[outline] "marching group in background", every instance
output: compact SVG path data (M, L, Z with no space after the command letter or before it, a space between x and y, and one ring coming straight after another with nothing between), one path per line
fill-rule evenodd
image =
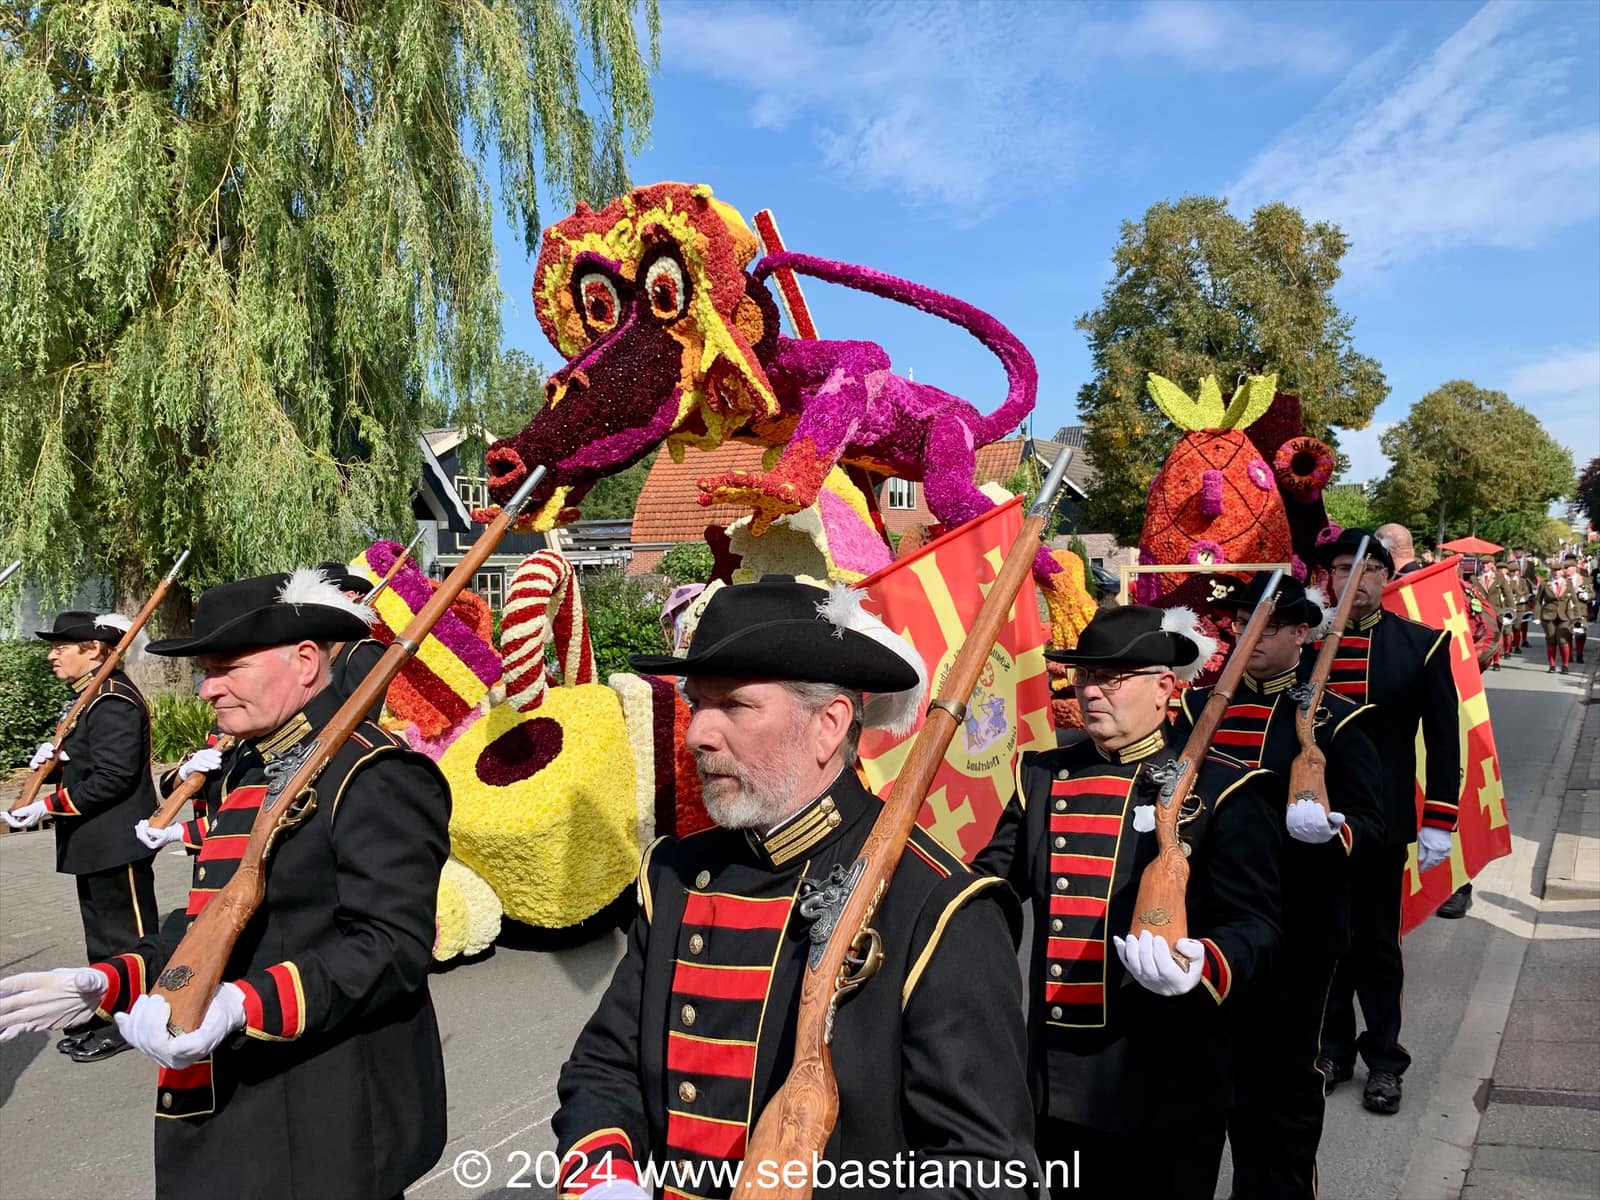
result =
M1284 578L1176 821L1188 868L1186 937L1133 932L1141 875L1157 855L1153 816L1211 693L1186 686L1215 649L1199 628L1152 607L1106 607L1056 660L1071 666L1087 737L1020 760L1016 794L972 868L918 829L875 915L874 978L831 1017L840 1116L826 1155L834 1163L912 1163L910 1180L860 1185L865 1195L1041 1196L1051 1163L1074 1163L1074 1174L1049 1176L1057 1195L1213 1196L1225 1144L1231 1144L1234 1197L1314 1197L1324 1095L1365 1063L1364 1107L1396 1113L1410 1056L1401 1043L1400 903L1411 843L1424 870L1449 856L1460 779L1458 707L1445 649L1451 637L1383 610L1384 583L1416 566L1409 540L1350 531L1318 548L1331 597ZM159 1195L393 1198L435 1163L446 1141L445 1071L428 985L437 882L449 848L450 789L436 768L368 716L316 781L314 810L276 846L263 904L244 928L197 1029L178 1030L154 984L181 990L187 968L168 968L178 941L234 874L255 822L377 659L366 582L331 565L212 587L199 598L191 632L148 649L195 660L221 741L152 782L149 710L125 673L111 671L60 745L42 744L30 767L53 763L47 794L4 817L14 829L53 819L59 872L75 875L88 964L0 980L0 1039L59 1029L61 1052L90 1063L134 1047L157 1062L155 1161ZM855 773L857 738L878 719L871 699L923 687L927 670L904 640L862 613L847 626L822 612L815 587L775 576L718 591L685 654L634 660L635 670L679 676L692 713L687 735L714 828L646 850L624 956L561 1073L554 1130L565 1167L560 1193L596 1199L727 1196L729 1183L651 1184L642 1164L734 1165L792 1058L799 990L831 889L843 886L881 807ZM1581 662L1596 604L1594 564L1571 553L1547 568L1518 551L1480 576L1502 633L1495 659L1524 652L1531 620L1543 626L1550 672ZM1326 807L1290 789L1303 689L1339 601L1348 611L1315 712L1315 740L1326 759ZM84 689L128 627L114 618L69 611L44 632L55 674ZM180 842L193 855L192 884L182 919L158 921L151 856ZM1264 574L1220 599L1212 616L1225 629L1264 607ZM153 810L198 770L193 820L152 827ZM1414 803L1418 731L1427 753L1421 823ZM1465 890L1440 915L1465 913ZM1017 961L1028 913L1025 978Z

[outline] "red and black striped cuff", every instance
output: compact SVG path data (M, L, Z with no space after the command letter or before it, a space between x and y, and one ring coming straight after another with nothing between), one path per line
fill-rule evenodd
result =
M1227 998L1231 989L1232 981L1231 969L1225 957L1215 943L1211 939L1203 938L1199 940L1204 949L1204 960L1201 980L1219 1005Z
M54 815L65 816L78 816L82 815L71 800L67 788L63 786L57 788L45 797L46 811Z
M1422 825L1443 830L1451 833L1456 829L1458 821L1458 805L1427 800L1424 804Z
M183 823L183 844L188 849L198 851L202 846L204 839L204 825L202 820L194 819Z
M606 1128L579 1139L562 1154L557 1192L561 1200L581 1196L590 1189L602 1183L622 1178L637 1184L639 1180L628 1135L621 1128Z
M130 953L117 956L105 962L92 964L92 968L105 978L107 985L101 996L97 1014L104 1020L110 1020L113 1013L129 1011L137 999L145 994L147 977L146 963L139 955Z
M245 1031L248 1036L268 1041L285 1041L297 1039L306 1029L305 997L299 971L293 962L284 962L255 973L246 978L234 981L242 993L246 1020Z
M1337 833L1337 837L1340 843L1343 847L1347 855L1353 853L1353 833L1347 821L1344 825L1341 825Z

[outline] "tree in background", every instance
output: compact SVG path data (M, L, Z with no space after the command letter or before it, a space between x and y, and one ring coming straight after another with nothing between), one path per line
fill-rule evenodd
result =
M1322 498L1329 521L1343 528L1362 528L1371 529L1376 524L1371 502L1363 486L1358 484L1335 484L1323 489Z
M657 573L665 576L675 585L710 582L714 566L714 554L706 542L685 542L674 546L663 555L657 566Z
M1226 395L1247 374L1277 371L1279 389L1301 397L1307 432L1332 441L1332 427L1361 429L1389 390L1378 362L1353 350L1350 318L1331 298L1348 242L1336 225L1310 224L1292 207L1278 203L1258 208L1247 225L1230 214L1223 199L1192 196L1151 206L1140 223L1126 222L1113 256L1114 273L1099 307L1077 321L1089 338L1095 376L1079 391L1078 406L1086 427L1086 445L1098 478L1086 505L1086 523L1132 545L1139 539L1150 482L1180 435L1146 396L1146 376L1153 371L1192 390L1203 376L1216 374Z
M324 557L410 523L409 494L418 466L414 434L446 401L460 424L483 423L499 350L501 291L496 275L490 190L480 166L492 149L507 217L529 248L538 234L540 186L564 208L579 198L597 203L626 186L625 153L640 147L652 114L647 63L635 32L639 0L524 0L493 5L417 0L378 5L192 0L182 5L61 0L2 10L0 50L0 378L0 557L22 556L32 577L60 596L88 569L111 576L123 595L140 596L184 544L195 550L182 582L189 588ZM657 0L643 0L654 65Z
M1405 419L1386 430L1379 442L1393 466L1378 488L1375 508L1384 519L1423 526L1442 543L1452 530L1477 536L1482 519L1499 514L1537 514L1571 490L1574 476L1571 454L1546 433L1534 415L1512 402L1505 393L1481 388L1460 379L1446 384L1414 403Z
M1600 527L1600 456L1596 456L1586 467L1576 481L1573 494L1576 505L1580 513L1587 518L1591 525Z

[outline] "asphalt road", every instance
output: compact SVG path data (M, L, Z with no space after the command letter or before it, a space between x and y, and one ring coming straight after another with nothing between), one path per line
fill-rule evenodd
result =
M1431 921L1408 938L1404 1041L1414 1056L1401 1114L1379 1118L1359 1108L1359 1078L1331 1097L1321 1161L1321 1195L1329 1200L1419 1197L1422 1160L1444 1143L1437 1137L1473 1103L1471 1085L1446 1066L1486 1054L1491 1065L1502 1025L1472 1000L1500 958L1495 949L1528 928L1537 846L1548 840L1556 813L1542 798L1560 755L1579 687L1578 677L1547 676L1537 646L1487 680L1516 850L1481 877L1475 909L1465 921ZM620 954L621 937L613 934L570 948L497 947L488 958L438 974L431 983L443 1033L450 1094L450 1141L440 1164L407 1193L422 1198L547 1195L543 1187L514 1188L516 1169L554 1147L549 1132L557 1071ZM0 1048L0 1196L8 1200L144 1197L154 1194L151 1155L154 1067L133 1053L94 1065L74 1064L51 1049L55 1036L27 1035ZM70 880L53 872L53 837L28 834L0 836L0 975L82 962L81 933ZM181 908L190 861L174 848L157 860L158 891L164 911ZM452 1164L467 1151L487 1155L489 1181L468 1189L452 1178Z

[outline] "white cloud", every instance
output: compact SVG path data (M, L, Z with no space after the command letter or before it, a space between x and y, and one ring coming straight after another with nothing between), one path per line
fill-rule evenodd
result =
M1289 202L1314 219L1332 220L1353 240L1346 268L1356 276L1426 253L1459 246L1525 247L1600 212L1600 129L1590 103L1575 101L1568 93L1580 65L1566 55L1557 24L1567 16L1563 9L1533 9L1523 3L1490 3L1407 72L1403 46L1393 42L1359 64L1321 106L1263 150L1228 191L1242 211L1275 199Z
M1128 9L1115 22L1091 19L1088 9L1059 4L907 2L809 5L673 4L663 12L663 64L668 71L692 71L743 87L751 93L749 119L757 129L785 129L803 122L812 127L824 167L864 188L894 191L913 204L929 203L960 211L1046 192L1073 174L1087 136L1073 115L1093 70L1126 69L1119 59L1157 59L1196 71L1329 69L1344 57L1343 46L1330 36L1260 19L1233 5L1156 3ZM1239 45L1250 45L1251 55L1233 53Z

